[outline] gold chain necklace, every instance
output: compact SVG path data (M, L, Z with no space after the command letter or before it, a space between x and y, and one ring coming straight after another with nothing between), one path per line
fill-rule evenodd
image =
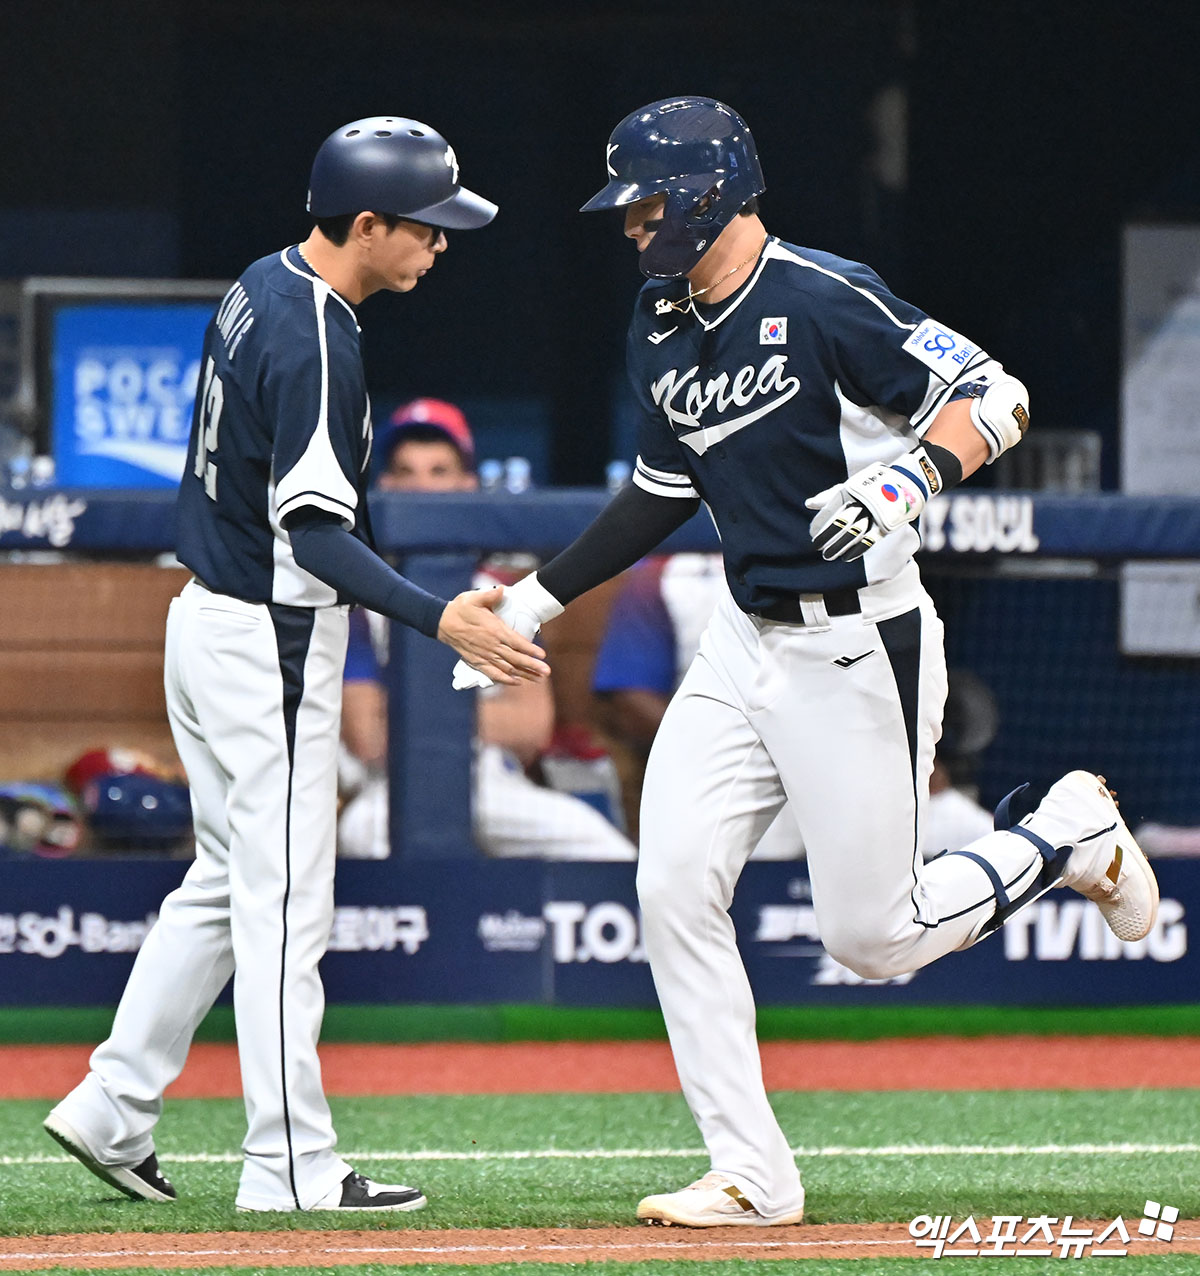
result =
M758 247L744 260L709 285L697 291L692 291L689 284L688 296L681 300L673 301L661 297L655 304L655 314L662 315L671 310L686 312L697 298L701 297L744 268L760 254L768 242L769 235L766 235Z

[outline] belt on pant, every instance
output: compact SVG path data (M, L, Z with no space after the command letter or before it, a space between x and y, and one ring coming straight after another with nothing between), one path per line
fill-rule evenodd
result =
M788 596L755 611L755 615L773 622L796 624L806 623L803 607L808 606L811 617L811 606L823 602L827 616L843 616L861 614L862 608L857 589L845 588L824 593Z

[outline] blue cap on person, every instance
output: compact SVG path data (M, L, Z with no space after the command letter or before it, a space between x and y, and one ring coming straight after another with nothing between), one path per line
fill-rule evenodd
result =
M391 415L382 436L380 447L380 455L385 465L396 447L409 434L427 437L430 431L444 435L459 453L467 470L475 470L475 447L473 435L464 413L455 404L439 399L423 397L415 399L397 408Z

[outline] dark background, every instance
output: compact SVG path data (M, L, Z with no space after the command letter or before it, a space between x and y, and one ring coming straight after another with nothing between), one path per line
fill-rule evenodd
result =
M1105 437L1105 483L1115 481L1121 226L1128 221L1191 221L1200 216L1200 16L1192 0L1091 1L799 0L717 5L705 2L466 4L253 0L47 0L2 6L0 38L4 75L0 121L0 277L71 273L233 278L252 260L308 233L303 201L312 154L330 130L361 115L407 114L439 128L456 148L465 183L501 204L498 220L480 233L454 235L433 276L407 297L375 296L362 307L369 378L378 406L418 393L541 405L553 427L547 468L556 483L596 483L612 450L625 321L641 276L613 217L574 212L603 182L603 145L612 126L633 107L675 93L704 93L728 101L750 121L764 162L766 224L786 239L869 261L897 292L982 344L1029 383L1038 425L1098 429ZM893 103L891 144L874 124L882 96Z

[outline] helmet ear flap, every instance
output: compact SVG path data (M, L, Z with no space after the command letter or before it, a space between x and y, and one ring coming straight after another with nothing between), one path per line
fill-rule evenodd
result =
M692 207L686 215L686 219L690 224L701 226L708 224L718 215L721 198L721 183L719 182L709 187L707 191L696 199Z
M650 278L677 278L687 273L702 256L720 229L715 223L717 200L705 206L701 215L697 216L697 209L708 194L698 196L693 192L677 189L667 191L662 214L662 225L639 256L638 263L643 274Z

